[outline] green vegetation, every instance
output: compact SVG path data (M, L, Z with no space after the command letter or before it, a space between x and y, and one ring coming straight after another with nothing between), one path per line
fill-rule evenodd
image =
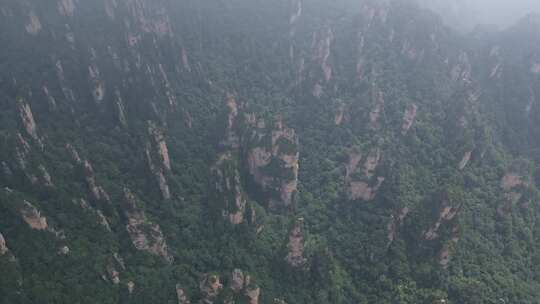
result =
M231 291L231 272L236 268L253 277L246 289L261 288L260 304L288 303L461 304L537 303L540 296L540 133L540 59L538 51L540 24L533 16L502 32L478 31L467 37L446 29L437 16L404 0L383 1L323 0L302 1L122 0L74 1L73 16L69 13L71 1L5 0L0 5L0 229L10 251L0 256L0 304L26 303L177 303L176 286L180 286L193 304L205 297L199 285L205 275L216 275L224 286L214 303L248 303L247 294ZM272 212L267 201L281 199L281 181L294 181L295 173L276 155L259 171L276 183L263 192L249 169L248 151L258 146L281 156L299 154L298 188L288 212ZM173 263L148 250L138 250L126 226L137 219L129 218L125 187L137 195L136 205L146 214L140 229L150 247L159 245L153 223L159 225ZM295 268L285 261L290 249L290 232L297 218L303 218L302 255L306 262ZM385 177L371 201L349 200L353 180L374 189L380 177ZM26 200L47 219L48 229L32 229L23 216ZM167 169L157 140L148 132L149 120L162 130L172 168ZM298 137L298 143L283 136L272 142L278 119ZM238 107L232 130L227 129L230 110L226 104L228 93L235 96ZM234 226L225 215L243 210L236 205L237 191L245 204L242 222ZM410 129L403 130L405 111L413 104L418 107ZM351 150L362 156L347 180L346 175ZM42 27L35 33L27 30L33 11ZM31 108L37 138L22 109L25 104ZM248 123L248 113L267 124L260 128ZM378 148L381 158L372 165L365 160ZM241 142L227 142L228 132L236 132ZM231 152L231 158L216 164L223 151ZM104 99L97 98L97 84L103 84ZM163 181L172 195L165 200ZM80 160L66 147L73 146Z

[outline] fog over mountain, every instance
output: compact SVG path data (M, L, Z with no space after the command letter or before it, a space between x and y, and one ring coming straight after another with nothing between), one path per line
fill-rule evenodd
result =
M420 4L433 10L442 15L446 23L462 30L469 30L478 25L494 25L500 28L508 27L524 16L533 13L540 13L540 1L532 0L515 0L513 1L503 0L417 0Z
M540 17L517 20L540 6L530 1L408 0L0 0L0 304L525 304L540 304ZM506 30L453 31L434 13L415 4L420 1L445 14L447 23L468 30L478 23L517 24Z

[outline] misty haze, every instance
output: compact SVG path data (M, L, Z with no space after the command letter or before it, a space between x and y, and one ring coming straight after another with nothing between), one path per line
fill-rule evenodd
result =
M540 14L540 1L534 0L440 0L418 0L419 5L432 9L443 17L447 24L462 30L468 31L479 25L491 25L503 28L510 26L528 14Z
M540 304L540 1L513 0L0 0L0 304Z

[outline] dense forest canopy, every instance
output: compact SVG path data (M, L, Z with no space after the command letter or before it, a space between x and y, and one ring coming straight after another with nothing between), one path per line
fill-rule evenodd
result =
M0 303L251 303L287 304L312 303L454 303L537 303L540 296L540 127L540 18L530 14L502 31L481 26L467 35L449 28L440 16L410 0L272 0L1 0L0 9Z

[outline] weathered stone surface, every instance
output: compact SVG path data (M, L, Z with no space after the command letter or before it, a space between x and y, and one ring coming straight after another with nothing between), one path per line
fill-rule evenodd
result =
M247 286L245 291L245 295L249 304L259 304L259 300L261 292L261 289L258 287L251 287Z
M127 285L128 292L130 295L133 294L136 285L135 284L133 281L129 281L126 285Z
M36 140L39 140L37 132L37 129L33 114L29 104L23 102L19 102L19 114L22 122L27 134L31 137Z
M128 220L126 227L132 242L136 249L149 252L154 255L159 256L169 262L173 262L173 258L170 253L164 236L159 225L151 222L147 218L144 211L137 205L137 199L133 193L128 189L124 189L125 213Z
M407 108L404 114L402 128L402 133L403 135L407 134L407 133L414 123L417 114L418 106L415 104L410 104Z
M0 256L1 256L7 253L9 250L6 244L6 242L4 237L0 232Z
M323 73L325 83L331 80L332 74L332 67L330 63L331 48L334 38L333 30L331 28L327 28L319 31L315 32L313 37L314 47L315 59L320 66Z
M23 219L32 229L37 230L45 230L48 228L47 219L41 215L39 211L32 204L27 201L23 201L23 204L19 210Z
M372 93L372 97L373 107L369 114L369 128L373 130L379 129L380 125L380 116L381 116L384 109L385 101L383 92L376 88L373 88Z
M472 151L466 151L464 155L458 166L459 170L463 170L466 167L470 160L472 155Z
M107 268L107 272L110 279L114 285L118 285L120 282L121 281L120 276L120 272L117 271L113 266L109 265Z
M501 216L505 216L511 213L515 205L519 205L525 208L530 204L531 198L527 193L535 189L534 182L530 172L527 168L528 164L522 161L514 161L501 180L500 185L503 191L503 195L504 199L497 209L498 214Z
M253 179L269 196L269 206L271 210L287 209L291 206L294 194L297 190L299 163L298 138L294 130L290 128L285 127L281 119L277 120L272 128L267 128L265 120L255 120L251 121L252 131L247 157L249 171ZM269 166L273 166L272 170L266 170ZM270 137L270 141L264 141Z
M67 246L62 246L59 251L59 254L66 255L68 255L70 252L70 248Z
M176 284L176 289L175 287L177 298L177 303L180 304L189 304L191 303L187 296L186 292L185 291L181 286L180 284Z
M231 280L230 287L233 291L237 292L241 291L244 287L245 281L245 277L243 271L239 269L234 269L231 276Z
M104 200L108 202L110 202L110 198L107 192L102 187L97 184L93 168L89 161L85 160L83 164L84 169L85 179L86 182L93 199L98 200Z
M211 169L215 182L216 199L222 202L222 215L229 220L232 224L237 225L243 222L247 203L246 196L242 189L240 172L239 172L237 163L233 158L231 152L226 152L220 156L217 162Z
M395 214L391 215L391 219L387 225L387 231L388 245L390 245L394 240L396 236L397 230L398 227L402 225L404 220L407 216L411 210L407 207L402 207L397 214Z
M52 181L52 179L50 175L46 169L43 165L39 165L38 168L40 175L41 183L45 186L49 187L53 187L54 185Z
M170 189L166 178L165 173L171 170L171 164L168 149L163 131L157 127L155 123L148 121L148 133L150 138L150 142L148 142L145 150L150 171L155 175L161 192L164 199L170 199L171 197Z
M38 34L42 29L42 25L38 17L35 13L34 11L30 11L29 16L29 20L25 28L27 32L28 33L34 35Z
M222 290L223 286L220 281L219 275L209 274L211 275L205 275L203 279L199 285L200 291L203 297L203 303L208 304L213 304L219 293Z
M303 219L299 217L295 222L291 230L290 230L288 238L289 238L287 246L288 251L287 255L285 259L288 264L293 267L300 267L304 265L308 261L304 256L304 242Z
M423 235L425 240L431 241L439 238L438 232L442 225L449 223L455 219L459 213L461 209L461 205L456 206L452 206L449 200L447 193L443 193L440 199L438 217L434 224L430 226L430 228L426 231L425 231Z
M376 148L371 150L365 158L363 166L360 174L355 172L360 171L359 164L363 158L358 148L352 148L349 154L349 160L345 167L346 170L345 181L347 188L347 193L350 200L356 200L360 199L364 201L370 201L374 199L378 190L386 178L380 176L376 176L376 170L381 160L382 156L380 149Z
M59 0L57 4L58 6L58 11L60 15L66 16L73 17L76 6L75 8L75 0Z

